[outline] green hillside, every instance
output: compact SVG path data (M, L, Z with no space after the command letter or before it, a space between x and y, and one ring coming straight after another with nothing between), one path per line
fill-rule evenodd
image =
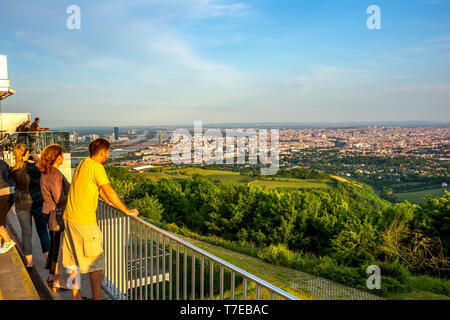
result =
M209 239L216 239L216 244L251 255L273 265L286 267L331 280L358 289L366 288L367 273L366 268L371 265L380 266L383 276L383 287L375 294L387 297L408 297L408 293L424 296L450 296L450 287L448 276L450 237L449 192L439 198L429 199L419 205L412 205L408 202L393 204L380 198L369 186L341 178L303 170L282 171L279 175L268 177L260 176L256 173L242 174L234 172L195 168L154 168L142 174L130 174L126 168L108 167L107 171L113 185L128 206L137 208L143 217L154 223L170 227L170 231L177 233L181 230Z

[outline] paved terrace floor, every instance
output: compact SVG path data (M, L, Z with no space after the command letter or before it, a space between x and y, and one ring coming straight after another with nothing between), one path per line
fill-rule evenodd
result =
M0 300L38 300L40 298L26 269L25 268L16 248L12 248L6 253L0 255Z
M52 292L46 284L49 272L45 267L45 259L42 252L38 235L33 221L33 232L32 243L33 259L34 269L29 273L25 268L21 256L19 255L20 247L0 255L0 299L2 295L4 300L39 299L68 300L73 300L71 291L63 291L58 289L56 292ZM19 247L21 244L21 227L13 207L8 214L7 219L8 226ZM89 274L81 275L81 296L92 297L89 278ZM103 299L110 300L110 296L103 290ZM63 279L67 279L67 274L64 269ZM13 291L14 287L18 289Z

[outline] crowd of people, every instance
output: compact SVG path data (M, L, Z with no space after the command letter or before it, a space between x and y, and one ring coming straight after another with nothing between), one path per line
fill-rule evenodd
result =
M48 285L54 292L58 289L65 290L72 290L73 298L77 300L88 299L81 296L80 287L75 280L76 275L89 273L93 300L102 300L101 287L104 265L103 235L97 224L96 214L99 196L107 203L116 207L126 214L132 216L138 215L138 211L125 206L111 186L103 166L109 157L110 143L105 139L95 139L89 146L90 157L84 159L76 166L71 185L58 168L63 164L64 158L62 147L55 144L49 145L38 155L30 156L30 148L24 144L18 144L14 149L15 165L11 167L4 161L0 159L0 237L1 243L0 254L7 252L16 245L5 228L6 217L13 205L22 230L21 245L26 262L26 269L34 268L32 252L32 222L33 218L39 236L41 249L46 261L45 268L49 270ZM63 280L63 268L67 269L71 280Z

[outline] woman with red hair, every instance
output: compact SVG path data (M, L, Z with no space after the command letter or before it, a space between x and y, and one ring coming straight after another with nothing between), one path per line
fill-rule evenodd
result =
M44 202L42 211L47 222L49 221L50 212L54 211L58 209L64 211L66 204L70 184L64 176L58 169L64 161L62 146L54 144L46 147L42 152L37 166L41 172L41 190ZM61 274L58 270L59 263L58 260L58 254L60 246L61 232L54 231L50 231L50 248L47 259L46 268L50 270L49 277L47 281L49 285L55 292L56 288L67 289L67 285L63 282Z

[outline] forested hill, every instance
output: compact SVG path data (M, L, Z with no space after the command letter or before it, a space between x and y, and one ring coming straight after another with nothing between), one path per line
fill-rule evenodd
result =
M449 225L449 193L440 199L430 199L421 205L412 205L407 202L395 205L383 200L369 186L336 181L331 188L323 189L306 189L270 188L242 183L222 183L197 175L187 178L150 180L139 174L132 175L124 168L108 166L107 170L112 183L128 205L138 208L142 216L156 223L170 224L176 230L183 227L202 236L212 236L261 249L266 255L261 257L276 263L283 263L298 269L319 274L352 286L364 285L366 277L365 267L372 264L380 265L387 274L392 276L396 287L405 279L404 274L427 274L447 277L448 271ZM303 254L318 260L310 266L301 258ZM281 252L268 250L275 247L282 248ZM320 269L321 264L325 263L324 270Z

